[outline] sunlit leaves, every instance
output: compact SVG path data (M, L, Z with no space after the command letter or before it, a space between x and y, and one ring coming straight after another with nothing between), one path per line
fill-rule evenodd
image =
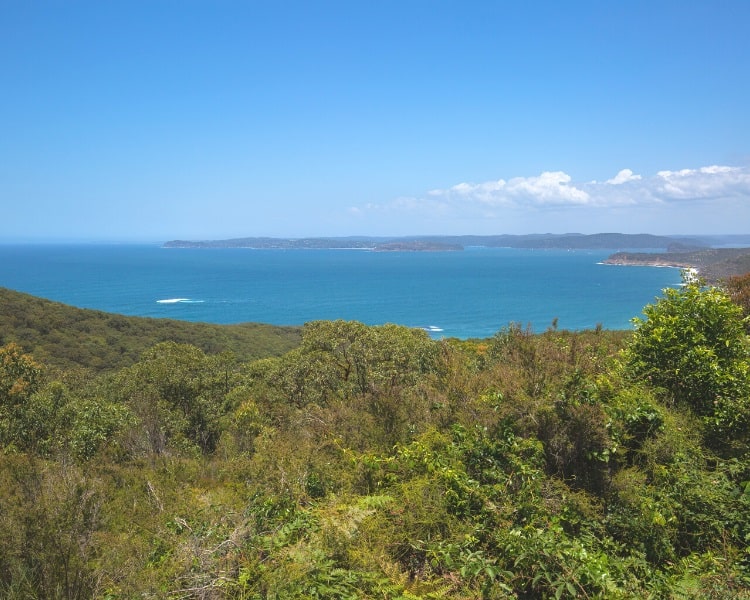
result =
M686 283L681 289L665 289L664 296L655 303L644 308L645 318L635 320L636 332L627 354L628 365L633 375L653 386L665 389L674 400L689 406L698 414L705 417L719 435L747 437L750 424L750 379L749 375L750 343L746 334L741 308L732 302L727 294L716 288L702 288L696 283Z

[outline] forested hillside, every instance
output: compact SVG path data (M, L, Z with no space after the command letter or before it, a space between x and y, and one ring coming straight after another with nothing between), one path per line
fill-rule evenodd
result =
M14 341L47 365L65 368L80 367L97 371L114 370L133 364L145 350L160 342L171 341L195 345L207 353L230 352L243 361L283 354L299 344L300 330L296 327L279 327L254 323L235 325L219 325L181 321L122 316L94 310L76 308L0 287L0 345Z
M740 276L750 270L750 248L718 248L700 249L689 251L673 251L666 253L649 253L619 252L612 255L604 262L608 264L658 266L692 267L698 270L702 278L714 284L718 284L731 277Z
M548 330L536 333L512 323L487 340L433 340L423 331L391 325L371 327L355 322L313 322L304 326L300 342L284 354L240 361L172 338L144 349L136 360L114 369L97 364L98 376L77 376L44 367L57 351L39 340L29 346L21 329L2 329L5 344L0 349L0 580L0 598L335 599L657 599L750 598L750 351L746 317L747 277L725 291L692 284L670 291L645 309L633 332ZM71 328L84 344L86 330L74 321L55 322L59 306L27 300L29 308L42 311L34 320Z

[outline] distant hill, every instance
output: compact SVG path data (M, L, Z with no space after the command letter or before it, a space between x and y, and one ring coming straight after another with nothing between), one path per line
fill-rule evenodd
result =
M378 244L373 250L377 252L434 252L457 251L461 251L465 248L458 244L450 244L437 241L413 240L412 241L394 242Z
M77 366L97 371L118 369L136 362L143 351L160 342L171 341L195 345L207 353L230 351L240 360L245 361L270 356L279 356L297 346L300 340L300 329L296 327L282 327L252 323L232 325L221 325L162 319L123 316L89 309L81 309L0 287L0 346L15 341L40 362L65 369Z
M692 238L638 234L604 233L587 235L571 233L563 234L434 236L378 237L283 238L253 237L206 241L172 240L163 245L168 248L245 248L268 249L332 249L336 248L353 249L386 250L401 249L413 251L455 250L471 246L552 249L644 249L684 250L704 248L709 245L697 238Z
M359 238L353 237L331 238L283 238L261 237L248 237L222 240L191 241L185 240L178 240L168 241L162 245L166 248L240 248L263 249L373 249L380 243L392 241L396 238Z

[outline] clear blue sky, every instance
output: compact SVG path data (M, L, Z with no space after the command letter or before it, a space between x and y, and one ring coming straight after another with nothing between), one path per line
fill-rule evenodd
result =
M750 2L746 0L548 1L198 1L186 0L68 1L0 0L0 241L213 239L256 235L289 236L574 232L750 233Z

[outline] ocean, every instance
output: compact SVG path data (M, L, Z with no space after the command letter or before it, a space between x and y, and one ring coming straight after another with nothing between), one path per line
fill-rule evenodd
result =
M127 315L220 323L260 322L281 325L299 325L317 319L358 320L368 324L394 323L427 329L433 337L486 338L513 322L542 332L556 319L558 328L577 330L591 328L630 329L632 318L641 314L642 308L661 294L661 289L681 283L678 269L600 265L611 251L526 250L498 248L469 248L462 252L378 252L352 250L166 249L156 245L0 245L0 286L76 306Z

